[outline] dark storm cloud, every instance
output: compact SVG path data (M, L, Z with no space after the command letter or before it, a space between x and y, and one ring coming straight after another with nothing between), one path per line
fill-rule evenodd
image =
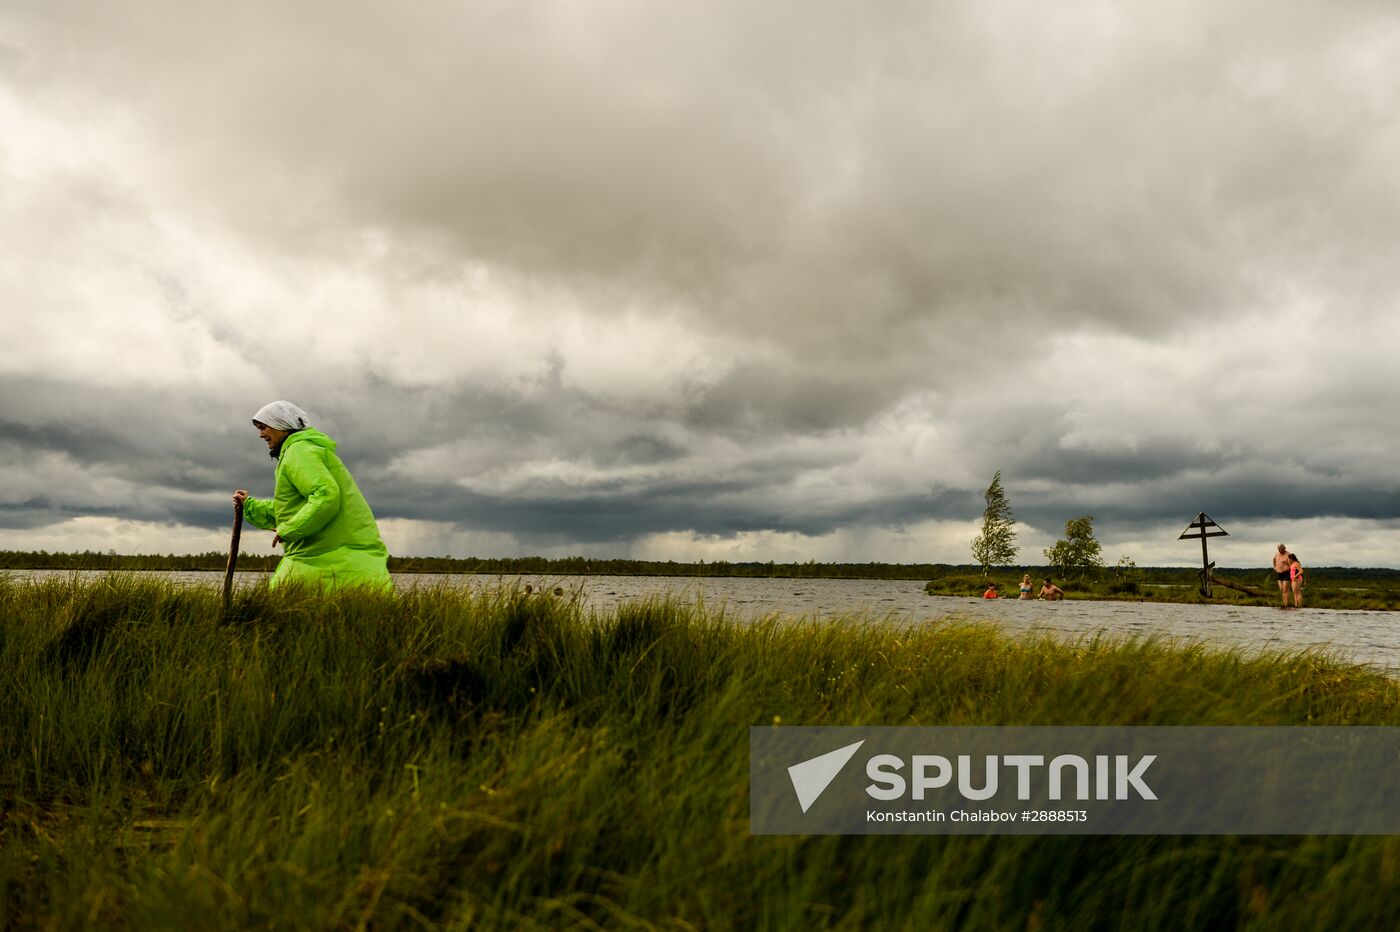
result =
M0 377L0 480L0 521L9 526L36 527L83 514L157 521L184 521L205 526L227 521L228 507L215 507L216 493L232 487L231 476L255 466L265 469L231 418L232 407L225 398L172 397L168 392L131 389L115 392L102 387L52 379ZM209 502L191 505L186 495Z
M947 493L931 498L927 496L890 498L854 506L846 502L814 502L804 510L794 511L763 500L762 483L749 476L728 480L685 482L661 481L645 485L631 484L585 490L533 489L527 498L511 499L473 494L455 486L393 483L366 487L381 515L435 521L461 519L463 526L476 530L509 532L527 543L546 543L560 538L585 544L623 543L645 534L683 530L705 535L732 536L742 532L772 530L817 536L850 525L898 525L935 517L965 517L964 496ZM787 485L775 469L773 487Z
M788 430L800 433L819 432L863 424L901 396L901 390L884 379L882 372L850 373L806 370L795 366L741 366L695 397L683 412L684 423L697 428L741 434L754 431Z

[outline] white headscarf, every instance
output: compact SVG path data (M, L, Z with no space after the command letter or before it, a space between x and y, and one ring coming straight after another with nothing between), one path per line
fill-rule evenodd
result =
M254 423L259 423L282 430L296 431L309 426L308 417L305 412L293 403L283 400L278 400L263 406L253 417Z

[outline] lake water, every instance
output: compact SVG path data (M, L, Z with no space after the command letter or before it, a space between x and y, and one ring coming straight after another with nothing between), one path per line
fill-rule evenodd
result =
M872 622L899 625L929 624L948 618L984 620L1010 632L1051 632L1075 637L1101 632L1117 636L1160 636L1245 648L1286 648L1323 647L1347 659L1400 673L1400 613L1300 609L1099 601L1052 602L927 596L919 580L794 579L703 577L574 576L570 577L407 574L394 576L399 588L436 585L467 586L475 590L530 585L536 592L560 588L592 610L605 613L622 603L661 595L692 602L700 598L709 609L721 608L732 618L752 618L777 614L814 619L859 616ZM139 573L194 585L222 586L222 572ZM73 574L66 571L10 571L11 577L36 579ZM260 584L268 574L238 573L238 586Z

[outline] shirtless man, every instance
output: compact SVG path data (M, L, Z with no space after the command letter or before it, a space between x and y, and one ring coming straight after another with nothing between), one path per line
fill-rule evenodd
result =
M1063 600L1064 596L1063 590L1059 587L1053 584L1050 578L1046 577L1043 581L1043 586L1039 594L1039 599L1046 600Z
M1276 579L1281 595L1281 607L1286 608L1290 607L1291 577L1291 569L1288 554L1288 550L1285 544L1280 543L1273 557L1273 567Z

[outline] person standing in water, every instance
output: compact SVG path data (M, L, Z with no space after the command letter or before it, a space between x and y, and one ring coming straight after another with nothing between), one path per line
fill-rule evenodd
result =
M356 585L391 591L392 583L387 568L387 550L380 537L374 515L345 465L335 453L336 442L310 425L305 411L287 401L275 401L261 408L251 420L276 464L273 498L257 499L241 488L233 494L234 503L242 503L245 521L258 528L275 531L273 545L282 544L284 553L269 583L270 588L289 583L307 583L327 591Z
M1299 608L1303 607L1302 589L1304 585L1304 570L1296 554L1290 552L1287 556L1290 567L1290 581L1293 597L1294 607Z
M1029 574L1024 574L1019 589L1019 599L1027 600L1032 598L1033 586Z
M1281 595L1281 603L1284 608L1289 607L1289 596L1292 578L1289 557L1289 552L1285 544L1280 543L1273 557L1273 567L1276 579Z

